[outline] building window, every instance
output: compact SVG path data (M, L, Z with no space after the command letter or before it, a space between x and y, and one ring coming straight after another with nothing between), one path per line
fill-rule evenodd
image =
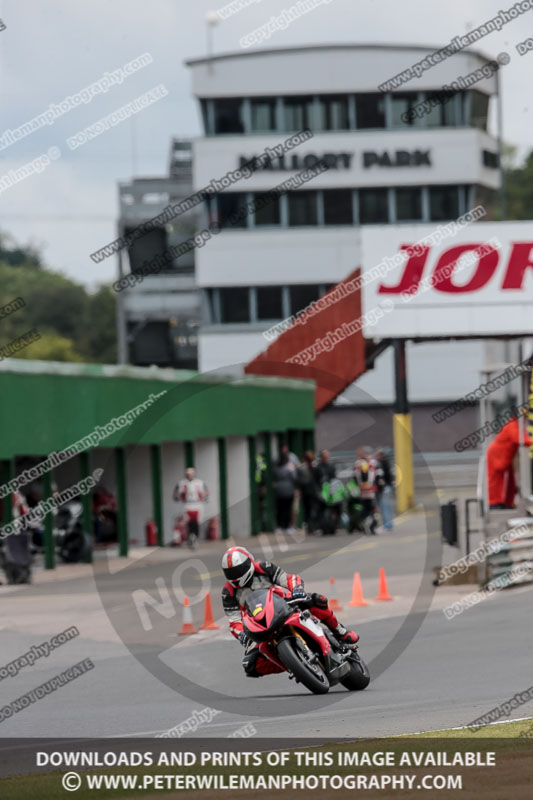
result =
M226 99L213 100L214 108L214 122L216 134L239 133L244 133L243 116L243 100L240 98L224 98Z
M296 226L317 225L317 195L316 191L297 191L288 193L289 217L289 226Z
M385 128L385 105L383 93L369 93L367 94L361 94L356 96L356 109L357 129L380 128Z
M248 213L246 207L246 197L245 193L231 192L217 194L218 218L220 228L243 228L247 227L247 221Z
M389 223L388 198L387 189L381 188L376 189L363 189L359 190L359 220L360 224Z
M484 149L482 152L482 161L483 165L491 169L497 169L499 166L499 154Z
M260 321L275 320L282 319L283 315L282 308L282 287L276 286L265 286L256 288L257 300L257 319Z
M249 287L228 287L219 289L221 323L250 323Z
M323 194L324 202L324 221L326 225L349 225L353 224L352 195L352 189L340 189L336 190L324 190Z
M407 92L405 93L394 93L391 95L392 117L392 126L397 127L401 127L407 125L413 125L416 119L416 117L412 119L409 113L417 103L418 97L417 93L413 92ZM409 116L406 118L402 117L405 113Z
M397 221L417 221L422 220L422 192L420 187L396 188L396 217Z
M268 225L280 225L280 199L278 194L274 192L268 192L263 194L256 193L253 198L255 213L255 226Z
M251 128L253 132L262 131L272 131L276 130L276 100L272 98L251 99Z
M434 101L434 104L424 118L428 127L455 127L459 125L459 120L457 116L457 111L463 104L463 93L454 93L451 97L447 97L440 91L436 92L426 92L424 96L424 100ZM460 94L459 103L456 99L457 94Z
M320 295L320 286L312 284L313 285L294 285L289 287L290 305L290 311L291 315L295 315L300 311L304 309L309 305L319 299Z
M487 130L487 122L489 102L489 96L474 90L471 93L471 101L470 124L472 126L483 130Z
M457 186L435 186L429 188L430 206L430 217L431 221L445 221L455 219L459 216L459 192Z
M348 100L347 96L323 96L319 98L319 130L348 130L350 126L348 112Z
M300 131L310 127L312 106L312 97L286 97L283 99L284 119L284 126L286 131Z

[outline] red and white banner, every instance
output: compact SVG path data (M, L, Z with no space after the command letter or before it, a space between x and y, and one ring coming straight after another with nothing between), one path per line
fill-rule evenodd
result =
M364 327L364 338L402 337L533 335L533 222L476 222L462 227L442 225L419 225L362 227L363 314L372 321Z

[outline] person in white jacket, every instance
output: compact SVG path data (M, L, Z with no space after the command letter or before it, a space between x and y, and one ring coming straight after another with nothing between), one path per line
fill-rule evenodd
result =
M190 467L185 470L185 479L181 480L174 490L173 499L177 502L183 503L185 512L188 519L187 530L188 528L188 543L190 547L195 547L199 534L199 529L203 516L203 508L209 497L209 492L207 486L204 481L196 477L195 469Z

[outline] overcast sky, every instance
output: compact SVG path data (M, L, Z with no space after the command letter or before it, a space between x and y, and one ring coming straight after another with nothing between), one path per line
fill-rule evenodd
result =
M0 0L0 17L7 28L0 32L2 94L0 136L88 85L147 51L154 61L110 89L0 152L0 177L57 146L62 155L42 170L0 193L0 229L24 243L31 241L44 247L46 264L91 287L116 278L116 259L110 258L95 266L88 254L116 237L117 181L167 173L169 137L200 135L199 113L190 88L190 75L183 60L206 54L205 12L224 6L225 0L65 0ZM292 23L286 30L275 32L263 47L326 43L388 43L444 45L455 36L477 26L514 3L503 0L329 0ZM484 38L479 49L491 57L506 49L512 61L500 71L504 102L504 139L518 146L521 157L532 148L533 52L519 58L514 46L533 33L533 10ZM215 27L214 52L239 51L239 39L293 4L293 0L259 0ZM168 91L167 96L72 152L65 139L162 83Z

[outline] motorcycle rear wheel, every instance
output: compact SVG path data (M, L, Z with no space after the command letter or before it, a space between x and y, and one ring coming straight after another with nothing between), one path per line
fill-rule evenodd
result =
M358 653L354 653L353 657L349 658L350 672L339 682L347 689L351 691L357 691L364 690L368 685L370 681L370 674L367 666Z
M285 666L294 676L299 681L308 689L312 692L318 694L324 694L328 692L330 687L329 681L322 667L316 662L313 666L307 662L304 657L295 647L291 639L283 639L278 645L277 651L279 658Z
M330 509L325 509L322 520L322 530L324 535L334 535L336 532L338 522L338 518L337 513Z

